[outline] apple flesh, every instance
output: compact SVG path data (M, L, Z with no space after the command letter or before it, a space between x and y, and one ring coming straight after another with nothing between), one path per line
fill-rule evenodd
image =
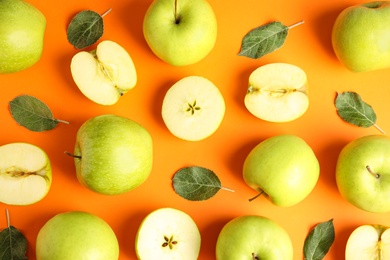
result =
M254 215L243 216L237 217L227 223L221 230L217 239L216 248L216 260L255 259L279 259L288 260L293 259L293 247L292 242L286 230L276 222L266 217Z
M0 3L0 44L1 48L0 57L0 73L11 73L24 70L32 66L38 62L42 55L44 43L44 38L46 26L46 19L42 12L28 2L21 0L2 0Z
M349 237L346 245L345 254L345 260L366 259L376 259L381 260L390 259L390 229L386 226L381 225L377 224L371 225L364 225L360 226L353 231Z
M28 205L38 202L46 196L51 186L52 180L52 170L49 158L45 152L40 148L34 145L26 143L11 143L1 146L0 147L0 202L12 205Z
M112 41L106 40L99 43L96 49L90 52L84 51L79 52L72 58L71 65L71 73L75 83L83 94L88 98L94 102L103 105L112 105L116 103L122 95L126 93L136 85L137 77L135 66L132 59L126 50L122 46Z
M286 122L295 120L304 114L307 110L309 105L308 88L306 73L300 68L294 65L283 63L271 63L260 67L253 71L249 78L249 84L244 101L246 108L255 116L263 120L273 122Z
M37 235L36 244L36 256L37 260L73 260L77 259L92 260L118 260L119 256L119 246L117 238L111 227L101 218L90 213L78 211L71 211L63 213L57 214L46 222Z
M138 259L158 259L165 260L176 259L197 260L199 254L201 242L201 237L197 226L193 219L185 212L172 208L160 208L148 214L142 222L137 232L135 246Z
M162 117L169 131L176 137L189 141L198 141L206 138L213 134L219 127L223 119L225 112L225 103L222 95L218 88L209 80L203 77L197 76L190 76L184 78L177 82L169 89L165 95L162 106Z

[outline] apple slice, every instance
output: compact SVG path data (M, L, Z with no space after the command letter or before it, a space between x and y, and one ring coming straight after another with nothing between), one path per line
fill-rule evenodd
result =
M167 92L164 98L162 106L162 117L169 131L174 135L179 138L190 141L198 141L207 138L217 130L221 123L225 113L225 103L222 95L218 88L209 80L203 77L197 76L190 76L182 79L175 83Z
M364 225L360 226L353 231L348 239L346 247L345 256L345 260L366 259L377 259L379 260L390 259L390 231L389 227L381 225L375 224L373 225Z
M260 67L251 73L249 80L249 86L244 101L246 108L255 116L263 120L273 122L286 122L294 120L300 117L307 111L309 104L307 78L305 72L300 68L294 65L283 63L272 63Z
M201 241L201 238L199 230L196 224L190 216L182 211L172 208L160 208L147 215L142 222L138 230L136 237L136 252L139 259L157 259L162 260L167 259L177 259L196 260L199 254Z
M112 105L116 103L120 97L131 89L136 85L137 79L136 69L130 56L125 49L115 42L106 40L99 43L96 49L90 52L82 51L78 53L72 58L71 65L71 73L75 83L83 94L88 98L94 102L103 105Z
M39 201L46 196L50 188L52 180L52 171L49 159L46 153L40 148L34 145L26 143L12 143L0 146L0 202L12 205L27 205L35 203Z

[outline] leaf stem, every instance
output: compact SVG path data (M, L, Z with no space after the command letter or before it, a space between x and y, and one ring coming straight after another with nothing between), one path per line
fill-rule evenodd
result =
M108 14L110 11L111 13L112 8L109 9L102 14L101 16L102 18Z
M234 190L226 187L223 187L222 185L221 189L224 190L231 192L236 192Z
M67 121L58 119L55 119L56 121L62 123L67 124L71 124Z
M378 130L383 134L385 134L385 131L382 129L376 124L374 124L374 127Z
M291 29L304 23L304 20L300 21L292 25L288 26L289 29Z
M9 229L10 225L10 218L8 209L5 210L6 216L7 226Z

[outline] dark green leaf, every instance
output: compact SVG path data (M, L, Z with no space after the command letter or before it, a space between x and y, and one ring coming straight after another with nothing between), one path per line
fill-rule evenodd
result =
M0 260L24 260L29 259L26 257L27 245L27 241L23 234L19 230L14 227L10 225L8 210L6 210L7 220L7 227L0 231Z
M304 260L319 260L323 259L328 252L333 243L335 238L335 234L333 222L333 218L331 220L324 222L319 223L308 235L305 240L304 247Z
M28 95L22 95L13 99L10 103L10 108L11 114L15 121L21 125L32 131L39 132L43 131L50 130L56 127L59 121L54 119L51 111L43 102L36 98Z

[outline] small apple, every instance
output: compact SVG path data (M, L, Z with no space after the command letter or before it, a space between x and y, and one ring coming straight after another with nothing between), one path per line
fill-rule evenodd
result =
M114 232L107 222L95 215L90 213L78 211L70 211L63 213L57 214L46 222L37 235L36 244L36 256L37 260L73 260L77 259L90 260L118 260L119 256L119 246L117 238Z
M40 148L34 145L26 143L12 143L0 146L0 202L3 203L13 205L28 205L38 202L46 196L51 186L52 180L52 170L49 158L45 152Z
M96 192L109 195L120 194L131 190L139 186L148 178L152 169L153 155L152 139L150 134L144 127L130 119L119 116L107 114L94 117L86 121L79 129L77 133L76 142L73 155L76 168L77 177L81 184Z
M349 237L346 245L345 254L345 260L368 259L376 259L381 260L390 259L390 231L389 227L377 224L371 225L363 225L358 227L353 231Z
M115 42L106 40L99 43L95 50L89 52L85 51L78 52L72 59L71 64L71 73L75 83L83 94L88 98L94 102L103 105L112 105L116 103L122 95L126 93L136 85L137 77L135 66L132 59L126 50Z
M336 183L341 196L355 206L366 211L378 213L389 212L390 208L390 137L383 135L368 135L354 140L347 144L341 151L338 158L336 168Z
M253 71L249 78L249 84L244 101L246 108L255 116L263 120L273 122L285 122L292 121L300 117L307 111L309 104L307 78L305 72L300 68L294 65L283 63L271 63L260 67Z
M278 135L267 139L258 144L248 155L244 161L243 170L243 176L245 181L250 187L259 192L255 198L260 195L264 195L271 200L272 203L278 206L288 207L297 204L307 197L314 188L318 180L320 171L319 163L312 149L304 140L297 136L293 135Z
M1 48L0 57L0 73L11 73L24 70L32 66L38 62L42 56L44 41L44 37L46 26L46 19L40 10L28 2L21 0L0 0L0 44Z
M339 61L343 64L350 70L354 72L363 72L376 70L390 68L390 1L375 1L351 6L343 10L338 16L334 23L332 31L332 43L334 51Z
M219 260L254 259L279 259L288 260L293 259L293 247L292 242L286 230L276 222L266 217L254 215L246 215L237 217L228 222L221 230L217 239L216 248L216 259Z
M143 31L146 42L154 53L162 60L174 66L183 66L196 63L208 55L214 47L217 36L217 21L213 10L209 3L205 0L154 0L148 9L145 15L143 25Z
M222 95L218 88L209 80L203 77L197 76L190 76L182 79L175 83L167 92L164 98L162 106L162 117L169 131L174 135L179 138L190 141L198 141L206 138L213 134L219 127L223 119L225 112L225 103Z
M193 219L185 212L172 208L160 208L148 214L142 222L137 232L135 245L137 255L139 259L154 259L165 260L176 259L197 260L199 254L201 242L201 237L197 226Z

